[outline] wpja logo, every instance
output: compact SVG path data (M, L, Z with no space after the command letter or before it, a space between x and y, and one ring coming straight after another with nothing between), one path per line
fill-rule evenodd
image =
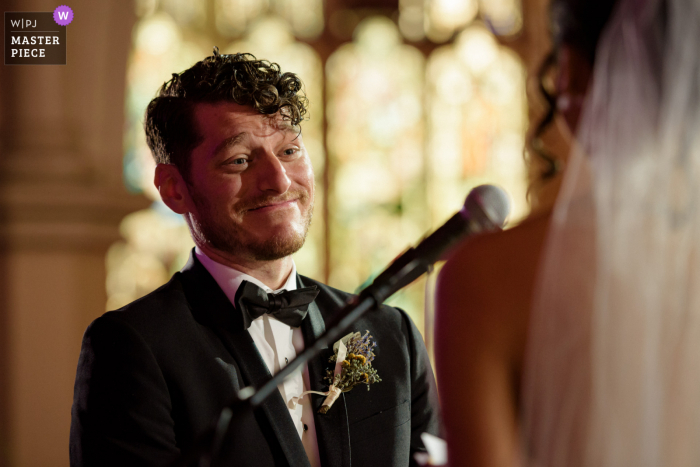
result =
M63 5L58 7L52 12L4 12L4 65L66 65L66 26L72 22L74 15L70 7Z

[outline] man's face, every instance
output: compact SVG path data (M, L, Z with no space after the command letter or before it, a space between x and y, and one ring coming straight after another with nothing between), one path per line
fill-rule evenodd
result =
M314 176L311 164L298 129L291 126L278 115L266 116L247 106L226 102L213 104L197 104L193 113L202 142L192 151L188 189L194 205L187 216L196 243L218 250L223 253L248 260L265 261L282 258L295 252L302 246L312 217L314 194Z

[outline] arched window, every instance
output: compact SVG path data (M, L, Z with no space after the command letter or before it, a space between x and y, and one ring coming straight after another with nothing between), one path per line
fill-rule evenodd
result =
M527 128L525 86L525 72L515 54L496 43L492 35L481 24L474 24L462 31L452 44L440 47L430 55L427 68L427 100L429 104L426 123L428 138L429 213L433 216L433 223L442 221L460 208L465 193L478 184L496 183L506 188L513 200L512 217L518 219L527 215L526 194L526 173L523 161L524 135Z
M407 245L417 240L430 226L426 219L423 117L424 57L416 48L402 43L398 29L392 21L383 17L372 17L360 23L355 31L355 40L339 48L328 60L327 69L329 161L333 183L330 188L331 283L337 284L342 288L354 290L372 274L378 272Z

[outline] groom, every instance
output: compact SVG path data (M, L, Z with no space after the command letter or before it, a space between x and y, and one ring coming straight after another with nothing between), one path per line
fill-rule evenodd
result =
M185 218L196 246L187 265L161 288L123 308L96 319L85 333L76 377L70 441L71 466L168 465L195 442L242 387L257 387L319 337L350 295L298 274L291 255L302 247L313 214L314 176L299 126L304 117L307 102L296 74L281 73L278 66L245 54L223 55L215 53L168 81L148 106L145 123L148 142L157 163L155 183L166 206ZM262 466L407 466L414 451L424 450L419 436L424 432L438 434L438 408L434 381L420 334L404 311L384 306L356 322L351 331L369 332L376 344L372 365L381 379L366 390L364 383L340 396L325 415L317 412L326 397L313 394L294 402L305 390L327 391L326 372L330 367L331 348L287 379L261 407L233 427L234 434L221 448L239 465Z

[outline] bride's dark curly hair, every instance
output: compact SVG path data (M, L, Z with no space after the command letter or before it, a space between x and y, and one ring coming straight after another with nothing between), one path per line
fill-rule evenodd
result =
M536 126L530 144L531 148L546 164L540 175L540 180L545 181L554 177L561 170L561 164L558 158L549 153L540 139L555 117L557 95L544 83L548 73L556 66L558 49L564 44L573 47L585 56L591 65L594 64L597 45L601 34L611 15L617 0L552 0L550 6L551 31L553 43L553 48L543 61L539 69L538 78L539 89L546 102L546 112Z
M156 163L172 164L176 166L185 179L189 180L189 165L191 151L201 142L202 137L197 130L193 112L195 104L202 103L231 102L252 107L262 114L271 116L278 113L293 126L298 126L303 120L307 112L308 101L302 89L302 81L293 73L282 73L278 64L256 59L253 55L245 53L223 54L215 46L213 54L181 73L174 73L171 79L163 84L156 96L148 105L145 116L145 129L147 141Z

